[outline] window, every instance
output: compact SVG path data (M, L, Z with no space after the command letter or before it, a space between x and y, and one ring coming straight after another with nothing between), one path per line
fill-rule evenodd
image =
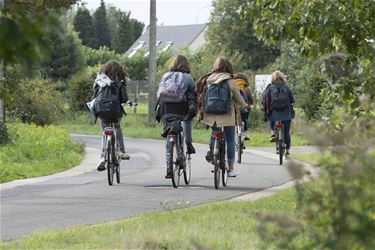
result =
M137 46L129 53L128 58L130 58L136 54L138 50L144 46L145 42L143 41L139 41Z

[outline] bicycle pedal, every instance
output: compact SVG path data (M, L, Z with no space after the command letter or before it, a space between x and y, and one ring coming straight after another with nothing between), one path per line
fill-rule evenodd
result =
M216 171L212 170L211 169L211 173L214 173Z

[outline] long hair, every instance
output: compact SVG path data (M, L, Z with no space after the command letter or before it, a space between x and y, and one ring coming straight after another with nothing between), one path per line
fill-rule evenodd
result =
M272 73L271 81L274 82L280 82L285 83L286 81L286 77L281 71L277 70Z
M170 71L173 71L186 73L190 74L190 66L188 61L186 57L182 55L177 55L173 61L170 66Z
M233 68L231 62L227 59L223 57L218 57L215 62L213 66L213 70L212 71L216 73L228 73L233 74Z
M116 81L126 81L127 77L127 74L124 68L118 61L114 60L110 60L107 62L101 67L100 72L108 76L111 80Z

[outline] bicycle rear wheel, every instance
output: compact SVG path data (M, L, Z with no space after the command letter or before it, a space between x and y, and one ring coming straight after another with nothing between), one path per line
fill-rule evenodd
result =
M185 166L183 174L184 174L184 180L186 185L189 185L191 177L191 155L187 153L186 155L186 159Z
M237 138L238 143L237 148L238 151L237 152L238 154L237 163L241 164L242 160L243 146L243 141L241 139L241 135L238 135L238 140Z
M111 187L113 185L114 173L114 165L112 161L113 159L113 150L111 140L109 140L107 144L106 159L108 183Z
M283 142L282 140L278 140L279 156L279 164L281 165L283 164L284 150Z
M172 183L174 188L178 188L180 179L180 168L178 160L178 154L177 147L176 143L170 143L170 160L171 160L169 164L172 169Z

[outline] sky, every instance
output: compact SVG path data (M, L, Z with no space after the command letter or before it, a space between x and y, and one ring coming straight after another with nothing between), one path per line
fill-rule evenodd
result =
M176 25L195 24L199 24L208 22L212 6L211 7L212 0L156 0L157 12L157 25ZM124 11L131 11L131 17L143 22L146 27L149 23L149 0L104 0L106 4L115 6ZM87 3L86 6L89 10L95 10L100 4L100 0L82 0Z

